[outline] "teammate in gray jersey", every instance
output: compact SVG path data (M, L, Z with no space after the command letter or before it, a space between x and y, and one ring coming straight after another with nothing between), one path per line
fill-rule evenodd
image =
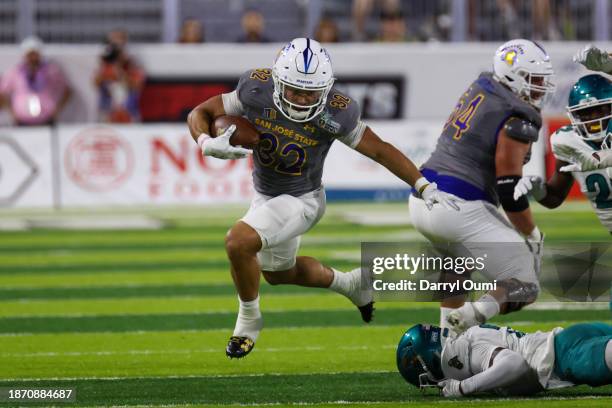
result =
M324 265L315 259L303 256L296 257L301 236L320 220L325 210L325 194L321 181L324 160L332 144L336 139L381 164L416 190L430 209L436 202L456 212L458 199L438 190L434 184L428 182L409 159L393 146L383 141L360 120L360 109L356 102L333 87L334 78L329 53L317 42L307 38L298 38L286 45L278 54L272 69L262 68L248 71L241 78L235 91L211 98L194 109L188 117L189 131L201 147L204 155L225 159L245 157L250 151L229 145L229 138L234 130L234 125L215 138L208 136L211 121L224 114L245 116L261 132L260 141L254 153L253 181L256 192L247 214L232 227L226 237L226 251L231 263L231 272L239 297L239 311L235 328L225 352L231 358L241 358L251 351L263 326L259 305L259 282L261 273L270 284L295 284L303 286L329 288L345 296L358 307L364 321L370 322L373 311L372 290L362 290L360 268L345 274Z
M528 40L516 39L499 46L494 56L493 73L485 72L478 77L460 99L445 125L434 152L421 168L423 175L436 183L439 189L465 200L458 214L439 207L427 212L425 204L418 196L410 198L410 215L415 228L433 242L461 243L461 250L468 250L471 256L486 258L484 274L488 279L497 281L497 289L486 294L476 302L465 303L465 293L454 292L441 303L440 325L459 333L474 325L481 324L499 313L503 314L518 310L536 299L539 289L537 275L543 241L543 237L534 222L526 196L515 202L513 195L515 185L521 178L523 165L529 160L531 144L537 141L541 123L540 109L545 99L554 89L551 79L553 72L549 57L541 46ZM506 217L497 210L501 203ZM457 279L446 274L445 279Z

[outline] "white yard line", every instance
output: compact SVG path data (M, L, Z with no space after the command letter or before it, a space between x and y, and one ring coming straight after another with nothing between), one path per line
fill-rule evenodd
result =
M356 374L376 374L395 373L395 370L375 370L373 371L365 371L361 372L349 371L333 371L322 373L323 372L300 373L284 373L278 372L260 373L238 374L199 375L182 375L160 376L140 376L106 377L53 377L31 378L9 378L0 379L0 383L4 382L27 381L65 381L88 380L106 380L110 381L119 380L128 380L164 379L199 378L203 379L212 378L231 378L252 377L275 376L314 376L323 375Z
M209 348L205 349L187 349L165 350L128 350L69 352L43 352L21 353L14 353L6 352L0 353L0 357L46 357L87 356L104 356L127 355L153 355L176 354L214 353L220 353L222 348ZM259 352L279 353L280 352L318 351L323 351L329 349L345 351L370 350L377 349L394 349L395 345L382 345L378 347L362 346L347 346L329 347L315 346L293 347L263 348L258 348Z

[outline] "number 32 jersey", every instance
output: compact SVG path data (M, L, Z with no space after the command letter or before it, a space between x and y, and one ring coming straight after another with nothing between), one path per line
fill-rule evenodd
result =
M605 228L612 232L612 180L608 172L609 168L587 172L572 172L574 179L579 183L581 191L590 201L600 221ZM563 146L568 146L591 153L597 150L590 145L570 126L565 126L556 131L551 137L551 146L556 159L571 163L571 159L563 154Z
M242 75L235 91L222 95L225 112L229 115L244 116L260 131L260 140L254 152L254 165L253 178L255 190L261 194L274 197L284 194L299 196L317 189L321 186L324 161L333 142L337 139L352 148L356 147L360 141L366 126L360 119L360 109L357 103L334 88L330 91L323 112L307 123L294 122L286 118L276 107L273 101L274 86L270 69L253 69Z

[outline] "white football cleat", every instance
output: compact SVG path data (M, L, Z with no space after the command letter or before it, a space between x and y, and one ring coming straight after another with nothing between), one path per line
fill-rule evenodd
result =
M355 306L357 306L361 314L362 320L368 324L372 319L374 310L373 291L372 286L369 284L362 288L362 273L361 268L357 268L347 273L350 277L350 288L349 293L347 296Z

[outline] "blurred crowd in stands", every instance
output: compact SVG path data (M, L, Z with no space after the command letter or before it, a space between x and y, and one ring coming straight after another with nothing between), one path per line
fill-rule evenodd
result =
M317 14L320 18L312 24L310 33L305 32L324 44L350 41L390 43L425 41L450 41L453 22L451 0L329 0ZM576 16L587 13L586 21L590 21L594 2L571 0L465 0L466 41L499 41L520 37L547 41L591 39L591 26L577 23ZM21 126L51 124L55 122L73 94L70 83L58 65L46 58L42 41L36 37L29 37L21 42L22 58L18 63L0 76L0 108L8 109L15 124ZM128 52L128 30L114 29L107 33L93 80L98 96L99 122L127 123L140 121L140 96L146 80L146 72ZM278 32L266 26L266 9L253 7L257 2L243 0L239 29L227 30L227 41L242 43L263 43L279 41ZM203 17L190 16L183 19L177 34L177 42L181 44L200 44L208 41ZM491 31L490 23L483 15L493 16L497 22ZM338 18L339 14L349 16L349 24Z
M319 20L311 35L321 42L369 42L451 41L452 23L452 0L341 0L330 0L323 9ZM591 13L595 12L591 0L466 0L466 41L504 41L509 38L523 37L541 41L584 40L591 36ZM265 9L247 8L241 19L242 33L236 38L227 37L225 41L250 42L268 42L274 40L266 35ZM180 43L200 43L205 41L203 18L189 17L183 23L180 33ZM345 15L349 15L349 25L345 20ZM257 4L244 0L245 4ZM331 4L339 4L334 9Z

